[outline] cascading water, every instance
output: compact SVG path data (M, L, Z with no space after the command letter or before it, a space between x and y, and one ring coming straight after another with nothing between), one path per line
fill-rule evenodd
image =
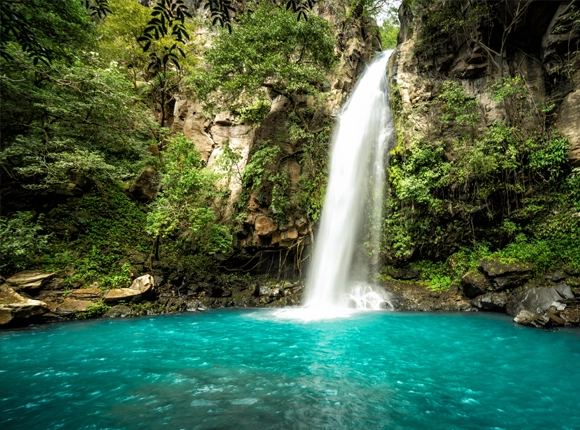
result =
M338 118L331 147L330 176L310 273L308 278L305 307L324 312L350 307L369 309L379 309L389 300L384 291L365 282L376 269L376 259L371 258L371 263L360 262L354 257L363 237L375 255L379 245L381 233L383 189L385 181L385 166L388 155L387 147L394 135L394 122L389 103L389 89L386 67L392 51L385 51L375 58L358 81L353 92Z

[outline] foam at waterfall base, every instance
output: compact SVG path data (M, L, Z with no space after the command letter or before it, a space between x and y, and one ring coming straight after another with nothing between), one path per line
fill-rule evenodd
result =
M388 293L382 288L378 286L366 283L359 283L354 285L350 292L343 297L346 307L361 310L379 310L384 309L393 310L394 307Z
M329 305L325 303L318 304L314 303L307 306L296 308L283 308L273 313L276 318L307 322L313 321L328 320L343 318L348 318L360 312L370 311L393 310L394 308L389 294L382 287L366 283L356 283L342 296L340 305Z

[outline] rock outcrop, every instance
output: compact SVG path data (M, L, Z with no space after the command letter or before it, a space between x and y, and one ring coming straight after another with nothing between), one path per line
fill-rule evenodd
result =
M45 302L24 297L8 285L5 284L0 286L0 327L6 327L18 325L25 325L36 321L41 316L50 311Z
M487 293L479 296L472 301L473 306L481 310L488 311L501 312L505 312L508 299L507 295L504 291L500 293Z
M140 174L129 189L129 192L134 199L144 202L149 202L156 198L160 185L160 175L154 168L145 168Z
M576 300L572 291L569 287L562 284L552 288L542 287L526 289L511 299L507 304L506 309L508 314L514 317L515 322L526 325L531 325L537 327L545 327L578 325L580 322L579 318L580 314L580 300Z
M272 91L267 84L259 90L270 107L265 117L260 121L243 120L228 110L229 106L218 106L210 118L200 104L181 95L175 103L172 127L172 132L181 132L198 150L210 169L219 170L223 168L218 161L227 147L239 155L239 159L230 168L230 175L221 183L230 190L228 202L221 212L226 220L241 214L239 228L234 237L234 246L238 252L223 264L233 267L247 266L252 268L252 274L278 273L285 278L296 278L301 272L301 261L306 259L312 239L313 216L292 197L301 193L304 170L302 157L305 151L304 145L309 139L292 135L293 120L300 119L301 125L314 135L324 129L354 86L356 79L373 54L380 49L380 37L376 23L362 14L362 10L350 11L347 19L345 12L336 11L345 6L320 3L314 7L314 12L333 24L336 29L335 54L339 61L338 73L329 77L329 85L323 85L320 89L324 102L320 101L313 96L296 93L283 95ZM272 184L268 184L263 192L244 188L241 179L248 164L252 162L255 152L267 145L279 147L275 168L267 165L266 169L272 169L271 176L279 173L280 181L277 191L292 195L285 199L283 214L272 204ZM306 111L306 115L296 114L301 110Z
M17 273L6 280L6 283L17 291L21 291L31 293L33 294L41 289L41 287L50 281L56 275L53 273L47 273L43 271L35 270L28 270Z
M155 281L152 275L143 275L133 281L130 288L109 289L106 293L103 299L106 304L113 304L121 301L128 302L139 302L152 293L155 286Z

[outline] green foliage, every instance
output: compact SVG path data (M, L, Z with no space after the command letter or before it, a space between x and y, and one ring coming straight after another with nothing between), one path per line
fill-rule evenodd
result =
M442 262L434 262L426 260L422 260L414 263L412 267L419 272L421 278L425 284L426 288L435 292L441 292L449 290L452 280L452 275L448 265Z
M28 266L32 264L47 250L49 237L38 234L43 230L37 221L42 221L42 215L36 221L34 214L30 212L17 212L11 217L0 217L0 253L2 257L0 261L0 270L3 275L8 275L15 271L27 268Z
M48 188L63 187L74 177L82 176L94 182L108 182L118 179L126 179L136 174L142 160L147 158L146 148L152 137L151 114L139 104L129 83L115 65L104 66L95 56L80 57L68 64L55 61L50 65L33 65L31 60L21 53L13 52L13 59L8 63L0 61L4 72L0 78L3 108L0 114L3 148L0 154L0 163L27 188Z
M384 49L382 50L393 49L397 46L397 39L400 28L400 24L398 18L397 9L391 6L384 15L383 21L379 28L382 47Z
M336 61L334 54L334 45L329 23L320 17L312 16L306 21L298 21L293 13L282 8L273 6L267 2L263 2L251 13L241 14L233 32L221 31L206 55L210 71L200 70L192 74L190 81L199 97L206 100L218 89L232 100L238 100L242 93L253 94L264 85L281 94L288 94L298 91L311 92L326 81L325 73L333 68Z
M472 96L467 94L462 86L458 83L454 81L444 81L442 91L438 98L444 102L445 113L441 118L443 122L450 122L454 121L458 124L469 125L473 125L479 120L480 116L477 110L478 104L477 100Z
M162 177L162 191L152 205L151 210L147 217L147 232L152 235L177 241L183 249L188 249L201 253L210 255L227 252L231 249L232 239L229 229L226 225L221 224L216 216L217 207L226 193L216 183L222 176L205 168L205 163L200 157L195 146L181 135L170 140L165 152L165 171Z
M134 252L149 253L150 240L144 231L146 216L132 200L128 198L118 186L112 186L103 194L95 192L86 194L79 198L70 198L66 204L58 206L46 215L43 224L46 229L58 231L59 237L50 242L50 250L44 256L41 266L48 271L68 271L72 269L73 273L66 279L69 285L81 280L87 283L98 281L101 288L114 288L129 287L131 280L131 266L124 261Z
M280 154L281 150L279 146L269 146L266 141L252 156L250 161L244 170L243 178L243 182L244 187L249 188L255 192L261 202L268 204L278 222L283 223L286 218L286 213L290 203L287 193L289 182L288 176L284 170L279 168Z
M523 78L519 76L513 77L504 77L498 81L496 81L490 84L491 94L494 101L499 103L503 101L507 98L515 96L523 96L526 90L524 85Z
M0 3L0 57L7 61L12 60L15 52L25 53L35 65L41 62L48 64L54 60L73 57L77 48L81 46L86 46L94 40L93 25L90 19L90 11L83 7L83 2L79 0L63 0L59 1L45 0L29 0L25 1L4 1Z
M258 124L266 117L270 110L271 104L269 101L261 98L259 98L256 102L250 105L244 105L240 107L232 106L232 111L235 115L239 116L238 123L242 123L247 122L254 124Z
M143 51L148 52L153 42L170 35L173 43L169 46L165 46L161 54L159 54L152 50L149 56L149 62L148 69L156 75L162 71L166 71L169 64L173 64L177 69L181 69L178 53L184 58L186 57L184 50L186 41L188 41L190 37L185 24L185 18L193 18L183 0L158 0L157 4L153 6L150 19L145 27L141 36L137 38L137 42L143 43Z
M93 303L88 306L86 311L76 313L75 316L76 319L81 320L93 318L96 318L102 315L112 308L108 305L102 301L98 301L100 302Z
M568 161L569 142L553 130L540 126L535 129L523 128L522 116L514 115L505 123L497 121L488 126L482 125L479 114L480 107L476 99L467 94L460 84L448 81L444 83L431 109L440 114L439 121L433 120L425 137L416 137L410 142L404 142L406 135L400 136L399 148L393 155L389 169L392 197L387 201L384 252L387 259L431 258L444 260L462 247L469 248L485 241L489 253L504 249L505 255L523 261L532 261L531 257L515 253L516 248L542 261L538 267L547 267L563 261L573 262L571 253L578 249L578 219L573 215L578 205L578 186L576 174L570 172ZM488 87L497 99L509 104L525 97L524 86L518 77ZM509 245L522 234L529 239L520 247ZM399 126L406 127L404 112L398 116ZM541 251L550 243L551 254Z
M264 180L271 181L275 178L265 175L270 174L275 175L273 166L277 159L280 153L280 147L276 146L267 146L267 142L252 155L251 161L247 164L245 169L244 169L243 182L244 187L250 188L256 191L261 191Z
M543 136L538 139L531 139L526 142L526 149L528 153L528 167L542 176L546 181L558 178L564 172L570 148L569 139L561 136L555 131Z

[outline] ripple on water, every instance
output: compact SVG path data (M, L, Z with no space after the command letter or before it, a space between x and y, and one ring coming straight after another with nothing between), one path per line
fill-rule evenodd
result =
M517 327L501 316L353 312L345 317L319 321L281 317L278 312L264 310L240 311L226 310L176 316L56 325L38 330L5 332L0 337L1 384L0 425L1 429L92 428L137 429L177 428L304 429L399 428L403 429L580 428L580 414L576 395L580 377L574 366L580 361L580 331L563 331L548 333Z

